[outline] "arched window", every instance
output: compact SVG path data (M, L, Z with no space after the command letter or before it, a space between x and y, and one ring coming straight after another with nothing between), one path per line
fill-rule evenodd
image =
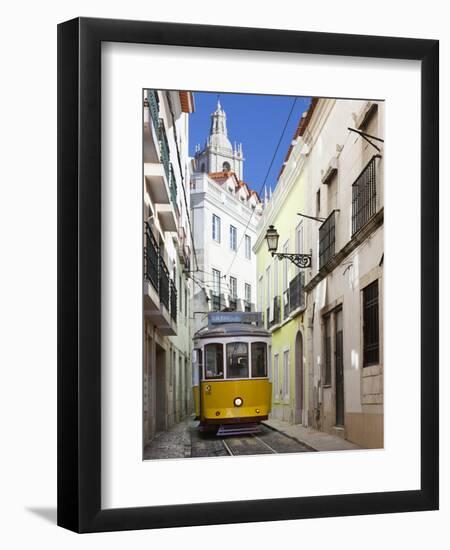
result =
M225 161L223 164L223 172L229 172L231 170L231 166L230 166L229 162Z

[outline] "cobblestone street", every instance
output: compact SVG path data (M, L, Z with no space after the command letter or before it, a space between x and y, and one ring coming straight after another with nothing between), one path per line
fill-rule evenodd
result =
M158 434L144 449L144 460L157 459L225 456L287 453L295 453L313 451L313 449L279 432L262 425L258 434L253 435L225 436L219 437L215 435L200 433L197 428L199 422L192 419L188 419L179 423L166 432Z

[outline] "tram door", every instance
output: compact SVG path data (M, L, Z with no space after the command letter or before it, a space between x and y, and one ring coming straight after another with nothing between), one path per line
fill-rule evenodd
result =
M342 308L336 312L335 320L336 322L336 336L335 340L336 344L335 356L336 360L335 362L336 368L336 426L344 426L344 376L343 353L343 329Z

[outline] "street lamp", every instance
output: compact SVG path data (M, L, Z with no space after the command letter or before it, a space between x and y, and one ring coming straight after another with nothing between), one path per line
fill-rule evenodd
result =
M276 251L278 247L279 235L274 226L270 225L266 233L265 237L267 241L268 249L272 256L276 256L280 259L289 259L293 263L299 268L306 268L311 267L311 254L278 253Z

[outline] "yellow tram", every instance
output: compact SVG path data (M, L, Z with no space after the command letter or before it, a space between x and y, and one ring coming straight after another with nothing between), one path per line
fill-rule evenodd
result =
M218 435L241 433L253 433L260 421L267 419L271 408L271 396L272 392L268 369L268 347L271 341L271 334L260 325L261 315L257 313L235 312L219 312L208 314L208 325L199 330L194 336L193 365L193 389L196 415L200 421L199 429L203 431L210 430L217 430Z

